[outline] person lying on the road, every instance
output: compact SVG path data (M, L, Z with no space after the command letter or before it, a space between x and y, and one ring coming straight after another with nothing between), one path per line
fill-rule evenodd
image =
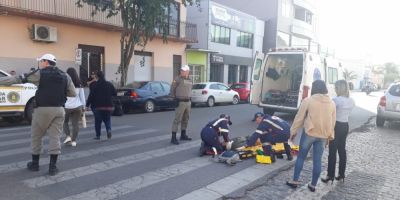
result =
M272 162L275 162L275 153L272 149L272 145L279 143L284 143L284 147L286 155L288 160L292 160L293 158L291 154L291 148L289 144L288 145L288 140L290 136L290 125L284 120L276 116L272 116L261 113L256 113L255 120L258 125L257 129L250 137L247 141L247 146L254 146L258 138L261 141L264 153L264 155L270 156Z
M200 156L206 155L214 155L218 153L220 153L225 150L230 150L231 143L229 140L229 126L233 124L230 120L230 116L225 114L221 114L218 119L213 120L207 123L205 127L202 129L201 133L201 137L202 141L199 153ZM219 141L221 136L223 137L223 142Z

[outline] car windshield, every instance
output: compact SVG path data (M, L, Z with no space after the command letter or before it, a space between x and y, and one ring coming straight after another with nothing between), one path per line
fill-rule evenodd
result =
M194 84L192 88L193 89L204 89L206 85L207 84Z
M245 88L247 87L243 84L234 84L230 87L233 89L240 89Z
M392 85L394 86L390 87L389 92L389 94L395 96L400 97L400 84L396 84L398 85Z

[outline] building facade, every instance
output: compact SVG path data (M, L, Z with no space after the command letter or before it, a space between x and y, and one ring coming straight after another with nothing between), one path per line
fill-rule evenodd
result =
M289 47L295 47L306 48L312 52L319 52L318 31L318 15L316 11L316 0L252 0L245 3L241 0L216 0L214 1L224 5L228 5L233 8L254 16L264 21L265 21L265 27L263 48L263 52L268 52L268 50L272 48Z
M75 1L32 0L19 0L15 1L5 0L0 0L0 45L0 68L6 71L14 70L18 73L28 72L30 68L38 65L35 58L45 53L53 53L57 58L57 66L64 70L70 67L76 68L82 81L86 82L89 73L96 70L104 70L107 80L118 82L120 75L116 73L120 62L120 32L122 28L122 22L119 15L110 18L106 17L107 13L98 13L92 17L93 6L85 5L80 9L75 5ZM145 48L137 47L130 63L127 82L140 81L161 80L171 82L174 74L174 68L186 63L185 49L187 43L197 41L195 24L186 23L186 7L178 1L165 10L169 14L168 27L168 40L166 44L160 35L151 40Z
M199 6L188 7L188 18L197 25L198 35L198 43L191 44L189 50L191 55L194 51L198 54L202 54L203 63L207 65L194 70L194 72L200 74L200 82L211 81L222 82L228 84L239 82L249 82L253 60L256 51L262 51L262 46L264 34L264 23L253 16L214 2L209 0L201 0ZM191 57L188 56L188 63L191 63Z

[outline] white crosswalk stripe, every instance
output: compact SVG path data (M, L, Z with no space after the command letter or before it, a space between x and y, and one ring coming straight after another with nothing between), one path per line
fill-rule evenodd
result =
M14 154L27 153L31 152L30 144L28 144L27 147L12 149L0 152L0 157L14 155ZM135 134L134 134L131 132L122 133L118 134L114 134L114 139L116 138L120 138L129 136L147 133L148 132L139 131ZM87 142L94 140L91 138L86 138L84 139L80 139L77 141L81 144L82 144L89 143ZM115 131L124 129L131 128L130 126L122 126L120 127L115 127L113 130ZM80 135L91 133L93 134L94 131L93 130L90 130L86 131L82 131L82 133ZM144 129L150 132L154 132L156 130L154 129ZM30 142L30 139L21 139L22 140L28 140L23 143Z
M62 200L73 200L90 199L103 200L114 199L126 194L133 192L137 190L151 185L192 171L208 165L212 163L206 158L194 158L163 168L159 169L155 171L145 173L139 176L137 176L124 180L95 189L75 195L71 196L61 199Z

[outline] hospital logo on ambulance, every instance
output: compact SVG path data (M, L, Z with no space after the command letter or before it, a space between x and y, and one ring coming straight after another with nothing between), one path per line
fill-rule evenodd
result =
M7 100L11 103L15 103L19 101L20 100L20 96L17 92L11 91L13 92L9 92L7 95Z

